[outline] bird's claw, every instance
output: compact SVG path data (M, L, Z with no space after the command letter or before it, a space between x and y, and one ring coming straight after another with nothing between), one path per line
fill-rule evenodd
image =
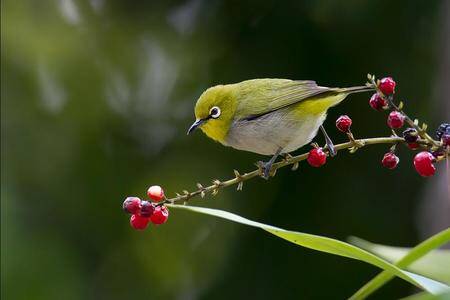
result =
M329 144L331 145L328 145L328 148L330 156L333 157L337 155L337 152L333 144Z
M320 129L321 129L325 139L327 148L328 150L329 155L332 157L336 156L337 152L332 141L326 132L324 127L321 124Z
M272 165L268 162L258 161L256 165L257 165L260 171L260 176L265 179L268 180L270 176L270 173Z

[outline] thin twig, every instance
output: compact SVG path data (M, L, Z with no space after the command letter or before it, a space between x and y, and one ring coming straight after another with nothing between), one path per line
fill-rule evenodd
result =
M173 198L168 198L158 204L160 205L168 203L172 204L178 202L186 202L192 198L201 195L203 198L205 194L211 193L212 195L216 195L220 189L238 184L238 190L242 189L243 182L261 176L261 169L257 169L248 173L241 174L235 170L235 177L225 181L214 180L212 185L204 187L200 184L197 184L198 189L192 192L185 191L184 194L177 194L177 196ZM405 143L405 139L395 136L390 137L384 137L361 139L353 139L348 142L335 145L335 150L337 151L345 149L358 149L369 145L380 144L392 144ZM279 169L290 165L297 166L299 162L307 159L309 153L305 153L295 156L289 156L277 163L274 163L271 170L273 175ZM425 145L431 145L427 140L421 140L418 142ZM325 145L324 149L326 149Z

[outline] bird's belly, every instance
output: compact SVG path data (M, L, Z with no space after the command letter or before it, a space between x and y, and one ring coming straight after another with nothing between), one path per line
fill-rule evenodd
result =
M300 118L292 110L282 109L257 118L249 121L242 120L233 122L226 139L226 144L234 148L266 155L273 155L277 150L281 148L283 153L288 153L297 149L310 142L317 133L320 126L326 118L326 113L319 115L304 116Z

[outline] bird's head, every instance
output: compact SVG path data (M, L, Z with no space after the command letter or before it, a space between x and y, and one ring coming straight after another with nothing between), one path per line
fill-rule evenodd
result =
M197 101L195 108L195 115L196 119L189 129L188 134L195 130L196 128L200 128L207 136L219 142L224 143L226 137L231 124L233 120L237 104L237 100L234 94L232 85L219 85L207 89L200 97Z

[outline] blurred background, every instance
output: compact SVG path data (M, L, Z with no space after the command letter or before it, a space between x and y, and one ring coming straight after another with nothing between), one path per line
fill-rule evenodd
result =
M398 81L398 98L406 102L406 112L427 122L432 130L449 118L450 1L251 1L193 0L181 1L31 0L1 0L1 292L4 299L341 299L349 296L379 271L370 265L301 248L256 229L185 211L172 211L168 224L140 232L131 229L121 206L124 198L132 194L143 198L148 185L161 184L170 197L184 189L192 190L197 182L205 184L216 178L226 179L234 175L232 170L248 171L263 157L220 146L199 133L186 137L186 130L193 120L193 105L203 90L212 85L264 77L316 80L320 85L341 87L364 84L368 73L393 76ZM366 148L353 155L344 152L319 170L305 166L296 172L282 170L268 182L258 178L245 184L242 193L230 188L211 198L193 200L191 204L228 210L255 220L290 229L346 240L351 235L387 245L411 246L450 225L450 207L443 163L432 179L420 179L411 163L413 153L402 146L398 170L383 169L379 163L388 146L381 145ZM355 136L362 137L389 135L384 113L375 113L368 105L369 95L358 95L331 110L325 126L336 143L346 139L334 128L335 117L345 113L352 117ZM374 299L394 299L414 292L413 287L397 278L374 295Z

